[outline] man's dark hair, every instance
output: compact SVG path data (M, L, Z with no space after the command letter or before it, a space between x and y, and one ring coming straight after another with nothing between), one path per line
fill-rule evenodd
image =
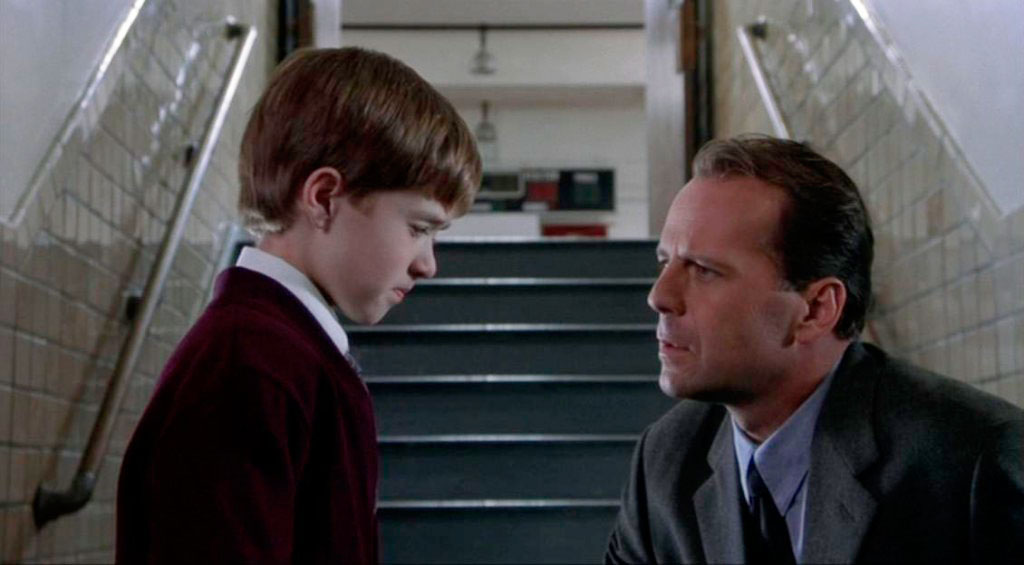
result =
M751 177L781 188L788 196L776 241L776 259L785 280L796 290L803 290L812 282L828 276L836 276L846 286L847 300L834 332L839 338L854 338L863 328L871 297L871 269L874 241L868 213L856 185L841 168L802 143L759 135L750 135L708 142L696 155L693 168L695 176L706 178L738 176Z

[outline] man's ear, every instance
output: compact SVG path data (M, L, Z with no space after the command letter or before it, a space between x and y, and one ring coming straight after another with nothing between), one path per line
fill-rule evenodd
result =
M805 301L807 307L802 318L797 321L794 335L796 342L805 343L811 342L823 336L831 334L841 318L847 297L845 286L837 277L827 277L813 282L801 293Z
M345 191L344 179L338 170L332 167L322 167L313 171L306 179L300 191L298 201L299 213L310 221L311 225L318 229L327 229L336 213L338 204L336 198L344 195Z

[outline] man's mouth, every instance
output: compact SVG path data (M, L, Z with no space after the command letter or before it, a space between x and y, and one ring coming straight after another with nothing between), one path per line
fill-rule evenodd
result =
M660 332L655 335L660 345L671 347L677 347L676 343Z
M663 335L658 334L657 338L659 345L659 350L662 352L670 352L691 351L690 347L678 341Z

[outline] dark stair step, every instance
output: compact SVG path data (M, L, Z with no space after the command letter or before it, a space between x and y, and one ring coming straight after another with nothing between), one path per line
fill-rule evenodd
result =
M383 324L476 323L653 323L657 316L647 307L646 297L655 279L648 278L626 279L549 279L527 278L458 278L425 280L418 283L416 288L405 302L394 307L383 320Z
M457 563L461 564L514 563L601 563L618 509L618 499L578 500L453 500L381 502L379 507L381 563Z
M354 355L365 375L405 375L503 373L606 374L653 374L660 370L654 324L609 324L605 325L565 324L484 324L456 325L429 325L354 327L348 330Z
M382 436L379 441L381 458L379 491L381 499L400 499L533 498L617 498L628 475L630 457L638 436L630 434L601 435L508 434L504 435L444 435Z
M368 376L367 382L373 394L379 433L384 435L447 434L529 434L538 433L561 434L636 434L675 404L675 400L660 393L654 376L577 376L573 375L543 376L490 376L408 377L377 379Z
M524 239L520 240L462 240L454 239L439 241L435 246L439 276L453 277L657 277L656 241L652 240Z

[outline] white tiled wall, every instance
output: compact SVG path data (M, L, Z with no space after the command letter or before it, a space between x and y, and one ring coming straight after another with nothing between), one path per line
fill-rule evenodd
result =
M45 171L44 184L17 227L0 227L0 562L113 562L114 498L121 453L148 398L158 371L200 306L224 240L224 227L233 219L237 189L235 158L248 110L266 81L273 21L270 3L235 0L148 0L96 96L86 102L88 116L65 143L57 143L53 165ZM78 464L128 327L123 316L126 295L143 285L186 173L181 157L185 145L202 137L215 97L224 80L234 45L223 39L222 22L227 13L258 27L264 39L254 50L172 267L167 287L118 418L92 501L82 510L36 530L31 513L32 498L39 483L58 489L66 488ZM75 21L54 22L53 36L57 37Z
M902 68L891 64L848 0L731 0L715 3L715 135L726 136L751 131L771 133L735 38L735 27L767 16L770 34L757 44L794 137L806 140L845 168L860 187L873 218L877 243L874 276L877 302L870 325L878 341L894 353L1024 405L1024 210L1001 217L990 204L985 190L967 166L956 143Z
M1024 34L1020 28L1024 17L1024 3L1014 0L993 0L965 3L960 0L929 0L925 10L919 4L897 0L858 0L863 8L886 31L886 43L912 72L914 81L928 94L929 101L954 137L1001 211L1009 212L1024 206L1024 166L1019 159L1024 153L1024 58L1000 54L1024 53Z
M5 1L0 4L0 122L3 126L0 130L0 219L10 219L18 202L23 198L33 176L61 128L73 105L80 96L117 27L134 2L130 0L81 0L77 2L21 2Z

